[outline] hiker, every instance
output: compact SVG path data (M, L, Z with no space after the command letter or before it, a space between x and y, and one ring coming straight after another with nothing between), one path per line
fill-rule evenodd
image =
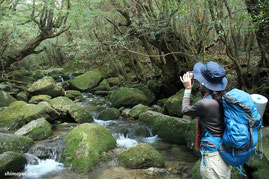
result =
M223 108L221 102L221 97L225 94L225 90L227 85L227 78L225 77L226 73L223 67L216 63L211 61L205 64L199 62L194 65L193 72L193 77L191 77L191 73L189 72L186 73L180 78L185 88L183 100L182 105L182 110L183 114L194 117L198 117L196 131L196 137L195 148L200 149L201 153L201 158L200 173L203 179L211 179L220 178L225 179L230 177L232 166L228 164L222 159L216 146L207 132L214 136L214 140L218 141L222 141L222 136L224 132L224 115ZM202 100L200 100L194 104L190 106L190 98L192 87L192 79L197 80L200 84L200 88L206 92Z

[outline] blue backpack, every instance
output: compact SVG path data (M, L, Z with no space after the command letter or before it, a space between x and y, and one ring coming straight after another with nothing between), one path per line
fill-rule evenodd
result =
M224 161L228 163L233 166L240 166L248 161L255 150L259 137L259 129L261 129L262 121L260 115L255 107L255 103L252 98L250 94L238 89L233 89L225 94L222 100L224 111L225 132L224 131L222 144L219 149L221 155Z

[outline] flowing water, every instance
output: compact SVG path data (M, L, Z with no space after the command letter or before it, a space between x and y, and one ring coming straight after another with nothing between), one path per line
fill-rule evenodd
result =
M24 171L19 178L27 179L34 178L76 179L77 178L119 179L123 178L138 179L150 178L155 179L183 178L187 179L191 178L190 172L194 164L197 160L197 158L190 149L183 145L172 144L162 140L157 135L153 135L151 129L139 123L136 120L124 118L123 117L117 120L109 120L107 121L99 120L96 114L94 118L94 122L107 128L113 135L117 142L116 148L110 151L111 159L107 161L101 162L94 168L92 172L84 174L79 174L72 171L59 162L61 155L64 150L64 137L78 124L65 123L55 127L53 134L50 138L45 140L36 142L36 143L25 156L26 156L28 163L26 166ZM128 169L121 166L117 159L117 155L124 150L140 143L149 143L158 151L163 155L165 162L165 168L133 169ZM94 111L98 114L97 107L101 105L106 106L110 105L104 98L88 94L83 95L88 99L80 104L89 110Z

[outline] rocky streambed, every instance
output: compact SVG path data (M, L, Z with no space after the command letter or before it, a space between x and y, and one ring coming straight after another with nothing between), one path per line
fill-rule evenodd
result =
M194 150L195 132L195 121L181 114L181 105L183 94L182 90L166 99L156 100L156 88L150 90L149 86L142 85L122 86L120 77L105 78L98 70L94 70L65 81L61 78L57 83L50 75L46 75L33 83L24 91L16 90L10 90L7 85L0 84L0 176L21 178L125 178L199 178L199 153ZM253 174L258 178L265 176L268 166L268 147L265 147L264 160L254 157L250 161L260 168ZM267 127L263 130L264 146L268 146L269 131ZM235 170L232 178L241 178ZM193 101L201 99L193 97Z

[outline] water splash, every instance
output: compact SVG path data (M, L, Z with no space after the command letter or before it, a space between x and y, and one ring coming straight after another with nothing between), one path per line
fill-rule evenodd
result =
M137 144L139 143L134 139L132 139L128 138L128 134L125 138L124 134L120 133L118 133L113 135L116 140L117 144L117 148L118 147L130 148L136 145Z
M152 144L160 140L161 139L157 136L159 135L154 135L156 136L142 138L142 141L146 143Z
M29 178L38 178L42 176L47 174L51 174L53 172L58 172L64 169L64 164L62 163L56 162L56 161L52 159L40 160L39 158L35 157L35 158L37 161L37 165L29 164L28 163L25 167L25 171L23 175L23 177L24 179ZM28 155L32 155L30 154L25 154Z
M117 121L113 120L105 120L107 121L103 120L100 120L95 117L97 116L93 116L94 122L102 126L106 127L112 124L117 123Z

